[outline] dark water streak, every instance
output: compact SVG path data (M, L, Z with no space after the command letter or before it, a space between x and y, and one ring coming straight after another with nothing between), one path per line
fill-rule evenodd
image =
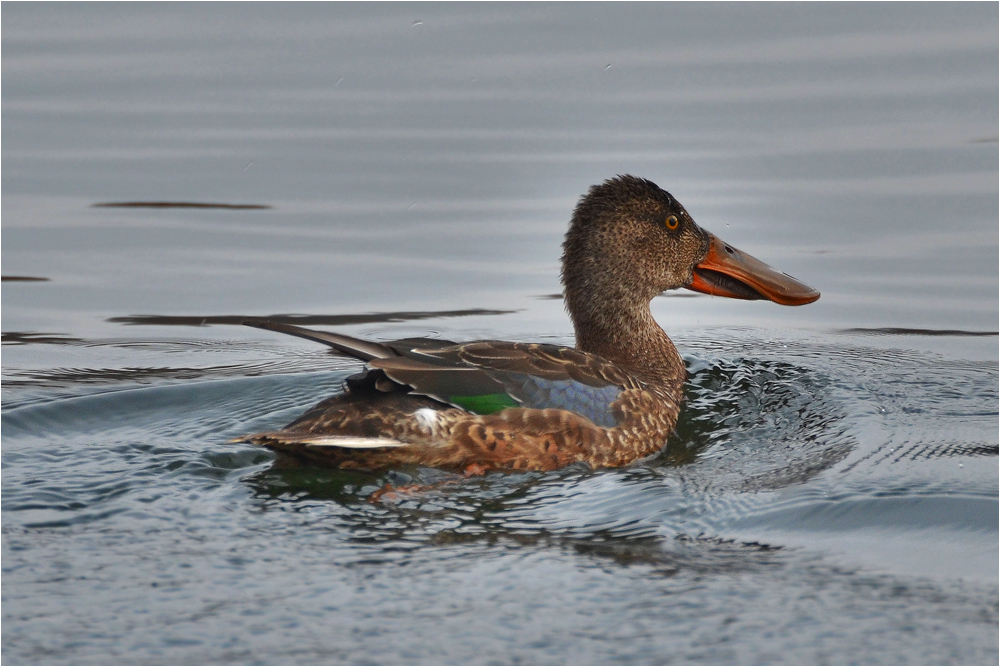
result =
M47 282L51 280L45 277L25 276L15 276L9 275L7 276L2 276L1 280L4 282Z
M108 202L91 204L96 208L141 208L164 209L170 208L187 209L214 209L237 210L262 210L271 209L271 205L251 204L202 203L196 202L176 202L154 201L132 201L128 202Z
M241 325L248 319L264 319L303 326L312 325L326 325L330 326L377 323L414 321L440 318L510 314L517 311L505 310L476 309L472 309L418 312L410 311L358 314L328 315L296 315L292 314L256 315L222 315L188 316L137 315L108 318L108 322L129 325L184 326L230 325Z
M881 328L852 328L839 330L839 333L852 334L887 335L926 336L999 336L1000 332L996 331L973 331L946 329L925 329L890 327L885 327Z

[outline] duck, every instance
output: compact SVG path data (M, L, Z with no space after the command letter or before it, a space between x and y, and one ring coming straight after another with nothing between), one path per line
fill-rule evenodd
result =
M819 291L739 250L700 227L673 196L648 179L621 174L589 188L576 204L563 245L561 274L564 302L575 331L575 345L485 340L461 343L421 337L379 343L328 331L313 330L270 319L246 319L245 325L312 340L366 364L362 371L345 379L343 391L320 402L283 428L236 439L273 450L285 461L348 470L377 471L421 465L475 476L492 471L549 471L580 463L596 468L620 467L652 456L664 449L678 419L687 371L678 350L651 314L650 301L665 291L683 288L716 296L797 306L818 300Z

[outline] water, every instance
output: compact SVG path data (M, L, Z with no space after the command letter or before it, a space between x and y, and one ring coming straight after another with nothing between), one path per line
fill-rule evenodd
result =
M45 278L3 282L3 659L5 663L992 663L998 662L997 5L902 6L528 5L37 5L3 4L3 276ZM346 333L381 338L421 335L572 342L558 283L559 244L574 202L586 187L619 172L646 176L672 192L704 228L823 291L821 301L799 309L676 293L654 300L654 313L681 349L690 371L685 410L669 447L655 460L617 471L583 469L459 479L425 468L368 475L272 466L271 454L228 439L288 422L359 368L305 341L232 325L242 315L298 314ZM258 204L262 209L93 207L126 201ZM383 484L432 483L432 490L367 502Z

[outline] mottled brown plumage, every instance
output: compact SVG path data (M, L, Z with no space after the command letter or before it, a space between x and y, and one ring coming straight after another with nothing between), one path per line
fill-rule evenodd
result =
M539 344L481 341L459 345L420 338L380 344L269 321L247 321L250 325L316 340L368 363L368 370L347 380L345 392L322 401L282 430L254 435L244 439L303 461L346 469L372 470L412 465L481 472L485 470L552 470L579 461L595 467L620 466L660 451L676 425L686 369L675 347L651 315L649 303L661 291L683 287L731 298L766 299L792 306L815 301L820 293L725 244L698 226L678 202L650 181L622 175L590 189L575 210L564 245L562 277L566 302L576 333L576 348Z

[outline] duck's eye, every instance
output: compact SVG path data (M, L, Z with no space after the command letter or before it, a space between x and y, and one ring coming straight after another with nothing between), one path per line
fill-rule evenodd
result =
M679 224L678 216L673 215L669 215L665 221L665 225L668 230L676 230Z

